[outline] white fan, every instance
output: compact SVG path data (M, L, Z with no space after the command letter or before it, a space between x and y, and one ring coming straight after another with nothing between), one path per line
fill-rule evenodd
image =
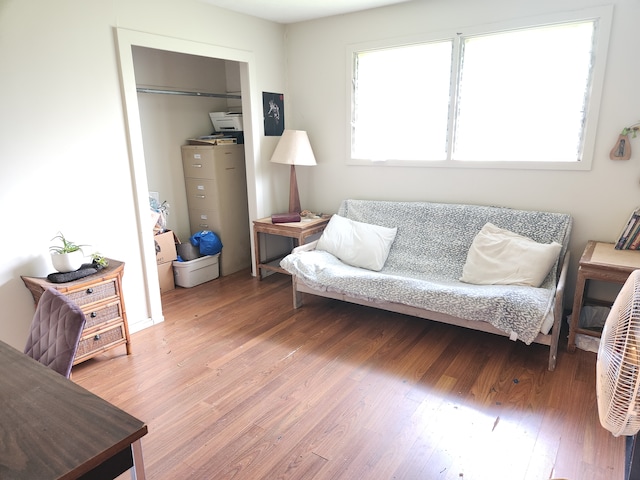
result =
M640 399L638 395L640 380L640 270L635 270L629 277L618 295L607 318L602 334L598 351L596 369L596 385L599 416L602 426L616 436L634 436L640 429Z

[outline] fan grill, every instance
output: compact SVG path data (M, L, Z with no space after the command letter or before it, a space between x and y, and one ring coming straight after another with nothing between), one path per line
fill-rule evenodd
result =
M640 270L636 270L630 275L617 297L607 318L601 337L596 367L596 382L600 423L615 436L626 435L635 435L640 429L640 404L637 396L640 380Z

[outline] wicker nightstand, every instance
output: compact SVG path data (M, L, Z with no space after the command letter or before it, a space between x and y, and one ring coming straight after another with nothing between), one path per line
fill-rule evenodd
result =
M131 354L131 344L125 307L122 292L121 282L125 263L110 259L108 267L95 274L74 281L63 283L52 283L45 278L22 276L23 281L32 294L36 305L45 289L53 287L70 298L81 307L86 316L86 323L77 349L74 365L91 358L103 352L125 344L127 354Z

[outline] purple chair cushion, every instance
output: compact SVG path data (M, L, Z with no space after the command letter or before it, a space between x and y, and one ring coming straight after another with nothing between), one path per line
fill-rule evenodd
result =
M48 288L39 299L24 351L27 355L68 378L70 377L71 369L86 318L80 307L67 297L53 288Z

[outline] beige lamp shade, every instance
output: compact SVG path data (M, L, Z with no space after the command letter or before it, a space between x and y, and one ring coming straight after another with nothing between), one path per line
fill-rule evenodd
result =
M295 168L296 165L309 166L313 166L317 164L306 131L292 130L284 130L277 146L271 158L271 162L290 165L290 181L289 204L289 212L301 213L301 210Z
M292 130L284 130L277 146L271 158L271 162L283 164L294 165L313 166L317 164L310 144L308 136L306 131Z

